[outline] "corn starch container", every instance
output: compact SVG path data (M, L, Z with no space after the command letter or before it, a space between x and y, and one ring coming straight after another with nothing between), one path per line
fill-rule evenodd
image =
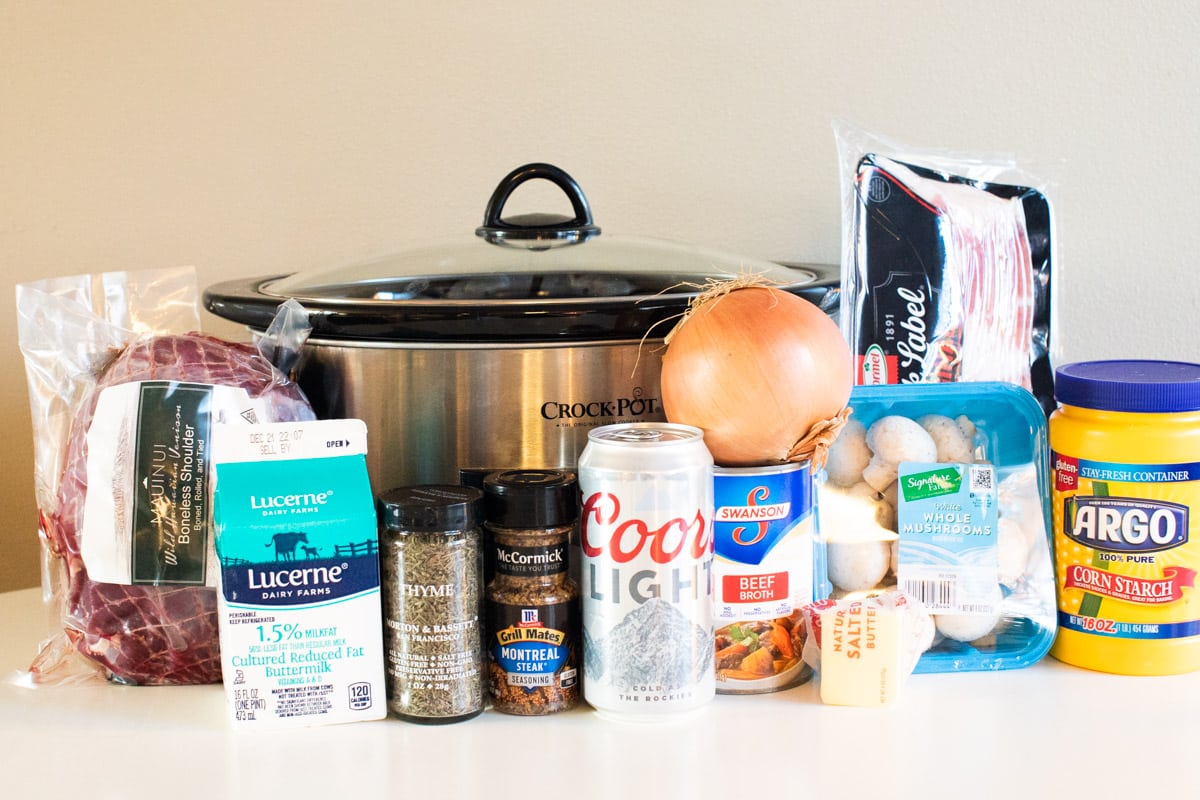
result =
M752 694L779 691L811 678L811 670L801 661L806 631L801 619L801 608L813 600L816 550L813 478L808 462L759 467L714 468L714 604L716 691L720 694Z
M1200 531L1192 532L1192 511L1200 511L1200 365L1165 361L1099 361L1070 364L1057 370L1055 395L1060 407L1050 416L1049 432L1053 473L1053 517L1060 630L1050 652L1061 661L1099 671L1137 675L1176 674L1200 669L1200 600L1195 583L1200 564Z
M238 729L267 729L381 719L386 715L378 543L374 499L366 468L366 427L360 420L327 420L215 427L211 457L215 467L214 511L216 553L219 560L218 615L224 688L231 722Z

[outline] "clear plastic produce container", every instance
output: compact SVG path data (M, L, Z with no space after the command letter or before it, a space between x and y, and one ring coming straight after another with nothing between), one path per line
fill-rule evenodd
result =
M819 485L818 520L830 590L834 597L899 588L925 602L938 625L934 641L920 658L915 673L994 670L1025 667L1044 657L1057 632L1049 496L1049 452L1045 414L1031 392L1004 382L856 386L851 396L852 420L835 445ZM891 552L886 573L874 580L883 568L879 546L858 544L876 537L887 543ZM887 417L903 417L917 425L892 420L875 426ZM936 489L948 475L950 489ZM962 550L945 559L945 548ZM995 587L986 586L994 573ZM945 604L952 594L957 604Z

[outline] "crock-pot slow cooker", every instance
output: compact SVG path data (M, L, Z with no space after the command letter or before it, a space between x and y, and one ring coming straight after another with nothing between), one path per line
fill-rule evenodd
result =
M752 272L835 313L838 287L837 268L821 265L792 266L753 260L658 239L602 236L581 188L567 173L549 164L527 164L508 174L495 189L475 236L464 242L422 248L372 262L324 271L270 276L213 285L203 294L207 310L260 332L268 327L280 303L292 297L306 308L313 329L297 366L296 378L321 418L355 417L366 421L369 434L368 467L376 490L430 482L458 482L465 474L503 468L572 468L593 427L619 422L664 420L658 385L664 337L688 303L707 283ZM573 217L539 214L502 217L503 207L516 187L532 179L549 180L567 194Z

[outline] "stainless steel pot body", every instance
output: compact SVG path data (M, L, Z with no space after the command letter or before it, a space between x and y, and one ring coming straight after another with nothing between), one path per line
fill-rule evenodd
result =
M613 423L665 420L659 387L664 337L690 301L710 284L748 274L806 297L828 311L836 294L837 271L759 261L661 240L601 236L579 184L554 165L535 163L513 169L495 189L469 242L427 247L347 267L235 280L211 287L204 293L207 310L261 333L275 324L281 304L290 299L303 305L312 331L294 374L321 418L361 418L368 426L368 466L376 492L406 485L439 482L456 483L496 468L573 468L592 428ZM574 216L539 214L503 215L507 200L521 184L543 179L563 190Z
M297 380L322 418L358 417L367 424L369 440L368 466L375 491L420 483L460 482L462 471L481 472L504 468L573 468L592 427L619 422L664 420L660 392L661 340L511 345L325 341L309 340L298 367Z

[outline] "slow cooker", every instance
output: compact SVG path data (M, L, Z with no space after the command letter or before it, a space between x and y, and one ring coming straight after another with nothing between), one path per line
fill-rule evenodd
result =
M573 468L592 428L610 423L664 420L658 385L664 337L692 298L709 284L751 272L834 313L838 303L838 269L827 265L791 265L755 260L658 239L601 235L583 191L567 173L551 164L522 165L503 178L487 202L482 225L461 242L424 247L367 263L316 271L274 275L215 284L203 293L207 310L259 332L266 330L281 303L292 297L306 308L312 328L294 375L321 418L360 418L369 431L368 468L376 490L432 482L459 482L465 475L504 468ZM560 188L570 203L572 215L532 214L503 216L504 206L517 187L530 180L546 180Z

